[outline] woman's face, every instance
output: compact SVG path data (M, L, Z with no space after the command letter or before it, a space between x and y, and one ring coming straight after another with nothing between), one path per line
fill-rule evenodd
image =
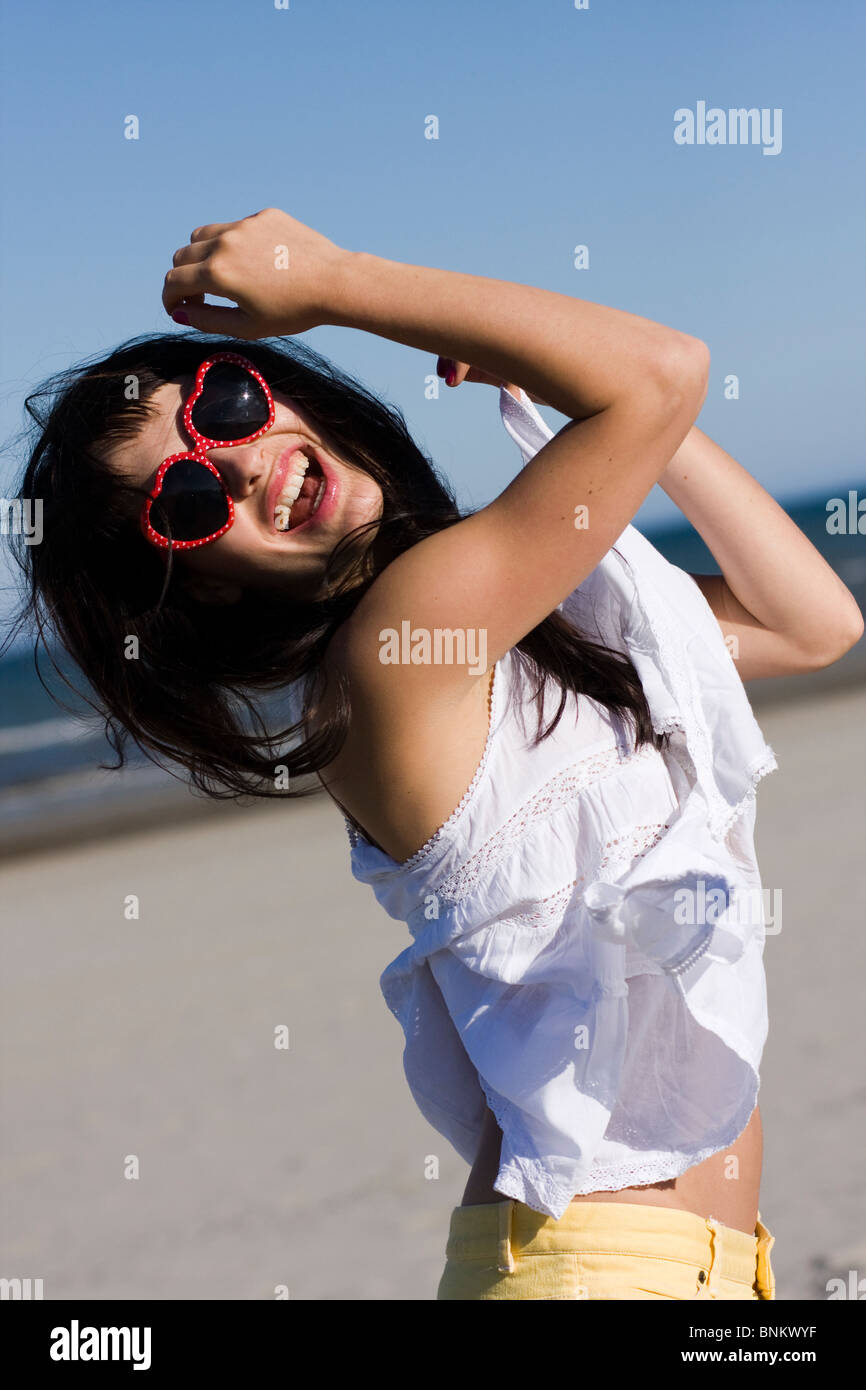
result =
M205 450L207 457L220 474L234 504L234 522L228 531L214 542L174 554L192 594L204 602L234 602L245 589L272 590L311 598L321 590L327 560L339 540L356 526L382 515L382 490L369 474L337 456L324 433L287 397L274 390L275 419L271 429L250 444ZM150 493L159 467L166 457L193 447L183 425L183 405L194 383L192 377L162 385L148 400L154 413L134 439L112 445L102 456L121 477ZM297 449L313 462L297 504L287 513L286 503L298 486L302 464Z

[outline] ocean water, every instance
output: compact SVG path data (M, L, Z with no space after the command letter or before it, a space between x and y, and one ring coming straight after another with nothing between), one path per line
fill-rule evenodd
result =
M98 773L99 765L116 761L96 715L85 719L58 708L37 677L31 651L25 650L6 656L0 663L0 832L19 815L31 816L60 796L67 802L101 796L116 776ZM827 530L826 494L819 499L789 506L789 514L835 569L866 611L866 536L848 533L831 536ZM647 529L646 535L671 562L691 573L713 573L718 568L698 534L687 524L662 531ZM163 777L135 748L128 750L130 769L121 780L131 796L139 787L151 787ZM87 708L64 691L63 700L83 711ZM50 677L51 665L43 653L41 664ZM839 495L847 498L847 487Z
M105 737L103 721L89 711L83 700L76 700L53 673L49 659L40 651L40 668L49 684L56 689L64 704L80 711L77 715L59 708L39 679L31 650L26 649L0 660L0 791L19 785L36 783L82 769L96 769L104 762L114 763L116 759ZM83 686L83 680L69 667L70 675ZM136 763L144 762L143 757L132 748Z

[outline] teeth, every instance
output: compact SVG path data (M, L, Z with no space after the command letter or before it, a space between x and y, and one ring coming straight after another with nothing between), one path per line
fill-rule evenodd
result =
M305 475L310 463L309 457L302 453L298 453L293 460L293 472L288 475L275 505L274 518L274 527L279 531L288 531L290 527L290 519L291 509L301 490Z

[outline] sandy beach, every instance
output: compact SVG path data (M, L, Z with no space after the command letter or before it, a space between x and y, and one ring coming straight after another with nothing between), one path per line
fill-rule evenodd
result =
M0 867L2 903L2 1276L42 1278L45 1299L272 1299L278 1285L300 1300L423 1300L435 1297L451 1207L460 1200L467 1167L418 1114L401 1073L402 1032L379 995L378 974L410 938L351 876L344 825L329 801L318 798L298 805L224 809L194 821L132 829L124 835L6 860ZM771 1022L760 1091L766 1147L761 1216L774 1233L779 1299L824 1299L828 1278L866 1271L866 1187L861 1023L866 882L862 835L866 732L863 685L756 707L780 766L759 792L758 846L765 887L783 891L782 930L768 939L766 953ZM288 1029L288 1048L273 1045L279 1028Z

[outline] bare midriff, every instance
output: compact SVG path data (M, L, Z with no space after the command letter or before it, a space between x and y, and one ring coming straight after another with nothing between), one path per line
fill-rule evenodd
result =
M669 1207L691 1212L704 1218L712 1217L731 1228L753 1234L757 1219L762 1157L762 1130L759 1110L756 1106L745 1129L730 1146L691 1168L677 1178L650 1185L596 1192L573 1197L572 1202L614 1202ZM461 1205L478 1205L503 1201L505 1196L494 1189L500 1158L501 1132L492 1113L487 1110L479 1150L464 1192Z

